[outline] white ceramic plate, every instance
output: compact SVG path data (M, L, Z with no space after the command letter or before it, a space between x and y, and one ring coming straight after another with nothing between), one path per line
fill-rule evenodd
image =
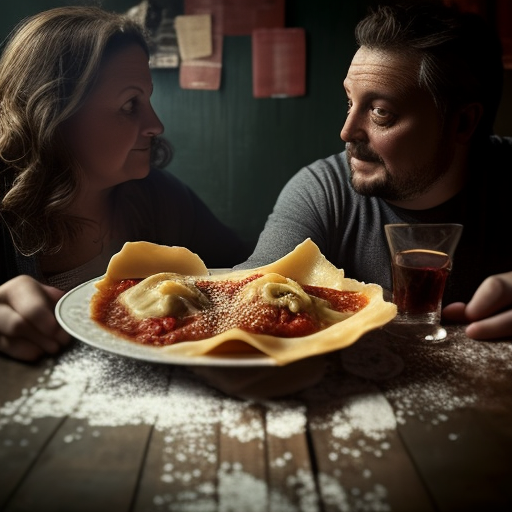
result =
M96 291L95 283L103 277L98 277L75 288L63 296L56 305L56 317L61 326L71 335L77 339L90 345L119 355L142 360L161 363L181 365L204 366L235 366L239 367L250 366L276 366L273 359L265 355L223 356L198 356L194 357L176 356L164 352L157 347L147 346L130 341L104 329L90 318L90 299Z

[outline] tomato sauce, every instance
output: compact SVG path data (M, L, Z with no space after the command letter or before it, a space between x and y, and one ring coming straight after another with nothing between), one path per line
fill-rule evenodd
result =
M238 292L249 282L261 276L255 275L239 281L214 281L198 279L195 284L208 298L210 302L209 306L197 314L183 318L172 317L136 319L129 312L117 299L119 294L138 283L141 280L127 279L95 295L92 302L91 315L94 320L108 329L139 343L160 346L168 345L183 341L195 341L209 338L233 328L237 327L251 333L264 334L280 337L297 337L309 335L328 327L324 320L314 313L303 312L291 313L288 308L274 306L257 299L252 301L242 300ZM302 285L307 294L329 301L332 309L341 312L356 312L365 307L369 299L360 292L343 291L322 287Z

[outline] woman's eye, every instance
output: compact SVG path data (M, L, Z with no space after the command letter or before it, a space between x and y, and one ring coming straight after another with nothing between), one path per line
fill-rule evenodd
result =
M134 99L132 99L128 101L122 106L121 110L126 113L132 113L135 109L136 104L136 100Z

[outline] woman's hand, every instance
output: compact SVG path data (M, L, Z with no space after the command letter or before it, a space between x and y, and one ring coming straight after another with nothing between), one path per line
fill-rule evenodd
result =
M474 339L512 338L512 272L508 272L491 276L485 279L479 287L468 304L460 303L449 304L443 310L443 319L450 321L469 324L466 328L467 336Z
M59 325L54 314L54 309L57 302L64 294L61 290L40 283L29 276L22 275L14 278L0 286L0 351L14 358L26 361L34 361L46 354L55 354L70 341L70 336Z

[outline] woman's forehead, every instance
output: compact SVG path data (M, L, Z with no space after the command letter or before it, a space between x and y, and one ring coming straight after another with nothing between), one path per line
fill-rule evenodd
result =
M133 81L135 84L151 81L148 59L142 47L136 44L132 44L111 55L103 61L100 67L96 88L100 88L105 84L125 83Z

